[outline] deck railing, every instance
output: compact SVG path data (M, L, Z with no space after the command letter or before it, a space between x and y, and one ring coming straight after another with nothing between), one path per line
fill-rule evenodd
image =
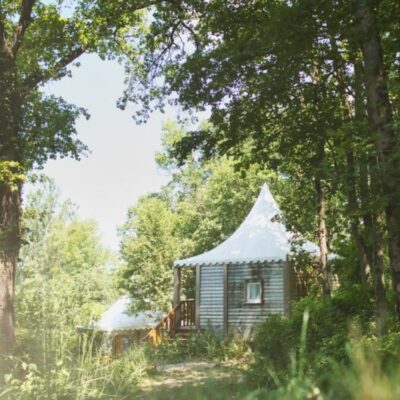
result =
M195 326L195 300L184 300L179 303L178 314L177 312L176 328L179 329L179 327L188 327Z
M153 346L157 346L161 343L163 336L165 333L172 338L176 332L183 328L195 326L195 300L183 300L178 303L178 305L171 310L155 327L151 329L147 335L142 340L149 340Z

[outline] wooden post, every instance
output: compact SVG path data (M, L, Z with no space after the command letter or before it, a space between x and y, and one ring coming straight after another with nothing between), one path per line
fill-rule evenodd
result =
M195 321L196 329L200 329L200 290L201 280L200 282L201 276L201 266L197 264L196 268L196 272L195 293Z
M113 339L114 349L114 356L115 358L119 358L121 356L122 350L122 343L121 336L119 335L115 335Z
M223 264L223 271L224 277L223 275L224 294L223 315L223 335L226 336L228 335L228 269L227 264Z
M173 307L175 307L179 304L180 300L180 296L181 276L181 269L178 267L174 267L174 279L173 298Z
M181 280L181 268L177 267L174 267L174 281L173 302L173 307L177 307L178 306L180 302ZM170 332L173 335L177 328L178 330L181 325L180 311L178 307L175 316L172 322L173 325Z
M292 291L291 284L292 284L291 280L292 276L291 272L292 264L288 257L286 257L286 261L284 262L283 271L283 282L284 294L283 292L284 298L284 315L288 316L290 313L290 309L292 299L293 300L291 295Z

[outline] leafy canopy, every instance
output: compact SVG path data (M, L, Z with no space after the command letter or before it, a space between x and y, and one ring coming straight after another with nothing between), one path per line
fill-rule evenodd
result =
M152 0L108 1L77 0L71 1L7 0L0 3L0 91L2 95L0 99L0 162L9 161L17 162L22 169L28 170L34 167L40 167L50 158L70 156L76 158L87 150L86 146L78 139L75 124L77 118L90 116L83 108L68 103L62 98L46 94L42 87L48 83L71 75L71 66L79 66L78 58L85 53L97 53L101 58L117 59L121 61L135 51L135 37L143 28L141 21L145 8L157 2Z

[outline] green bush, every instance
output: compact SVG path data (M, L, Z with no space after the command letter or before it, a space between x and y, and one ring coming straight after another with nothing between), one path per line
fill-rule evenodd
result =
M150 349L148 354L150 359L157 363L174 363L192 359L216 359L223 360L235 358L241 358L249 354L250 351L249 342L238 336L232 336L223 340L216 337L210 329L205 331L189 335L188 339L183 339L179 337L172 339L164 337L160 345L155 349Z
M274 315L258 327L254 344L255 362L251 367L249 377L251 382L257 385L273 387L276 379L282 379L285 374L290 363L290 353L295 347L295 342L289 320L278 315Z
M308 310L309 316L307 334L304 345L306 350L304 355L310 374L318 375L323 382L325 373L336 363L343 364L349 364L349 359L346 349L350 324L356 324L363 333L369 333L373 324L373 305L364 289L358 286L337 290L330 299L310 296L302 299L294 305L291 317L271 316L257 329L254 346L255 352L255 362L250 371L249 376L251 382L257 385L275 387L277 381L288 379L290 369L294 359L299 356L300 346L300 334L302 326L304 312Z
M160 345L156 349L150 348L148 355L155 363L175 363L190 359L195 359L202 358L209 359L219 356L222 352L222 346L221 341L217 339L211 331L207 331L189 335L187 339L185 339L178 337L171 339L167 336L164 337Z

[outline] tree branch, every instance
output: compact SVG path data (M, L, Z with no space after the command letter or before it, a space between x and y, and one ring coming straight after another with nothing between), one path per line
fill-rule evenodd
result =
M63 57L51 67L47 69L34 72L25 79L23 85L25 93L26 92L35 87L46 82L51 79L60 76L61 71L87 51L87 46L79 45ZM28 16L28 20L30 20L30 15L34 4L36 0L22 0L24 5L19 25L26 27L23 30L19 35L19 40L23 39L23 33L29 25L29 21L26 26L21 21ZM136 3L132 8L132 12L162 3L172 3L172 0L144 0ZM28 4L30 4L30 8L29 10Z
M37 72L27 77L25 81L23 86L27 88L28 90L33 88L40 84L42 84L53 78L57 77L57 76L62 70L79 57L86 51L86 46L79 46L63 57L52 67L51 67L46 70L37 71Z
M11 51L14 58L16 57L19 48L26 30L32 21L32 10L36 0L22 0L21 7L21 11L19 20L14 32L13 39L11 47Z

